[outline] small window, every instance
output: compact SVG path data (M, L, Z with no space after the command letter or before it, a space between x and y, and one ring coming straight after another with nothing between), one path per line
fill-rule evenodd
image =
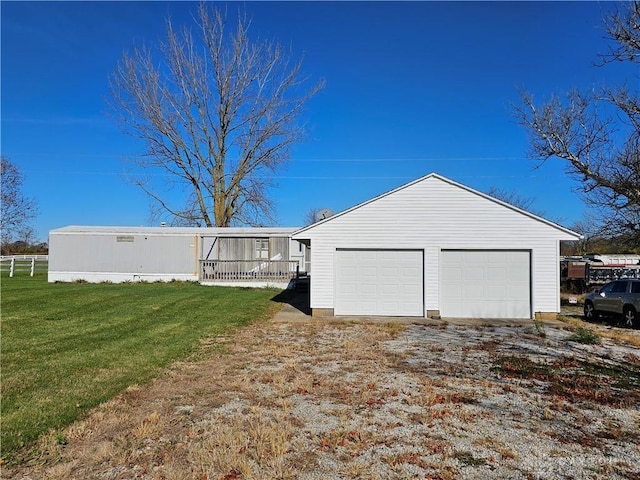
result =
M632 282L631 285L631 293L640 293L640 282Z
M613 287L611 291L613 293L625 293L627 290L627 282L625 281L618 281L613 284Z
M256 259L269 259L269 238L265 239L256 239Z
M613 292L612 291L615 284L614 283L610 283L606 285L601 289L602 292L607 293Z

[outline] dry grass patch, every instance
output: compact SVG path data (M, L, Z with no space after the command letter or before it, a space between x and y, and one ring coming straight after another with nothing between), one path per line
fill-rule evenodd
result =
M625 456L639 440L634 428L640 420L637 409L615 410L590 398L569 407L568 397L546 391L564 375L577 372L612 379L613 375L583 371L586 365L557 354L568 345L557 338L567 334L552 331L543 339L535 335L515 334L513 330L475 330L375 324L266 324L244 327L222 350L211 350L196 362L179 364L148 385L133 389L93 411L86 420L60 432L54 432L42 446L40 462L9 473L8 478L97 478L158 480L167 479L354 479L554 478L554 465L572 465L565 473L580 478L635 478L636 466L622 466ZM606 458L594 454L593 442L609 445ZM495 371L500 357L511 357L511 367ZM540 348L551 367L530 353ZM517 365L525 350L531 362ZM570 346L581 349L606 348L586 345ZM55 443L61 434L67 444ZM635 414L635 425L626 417ZM595 414L602 424L594 426ZM595 468L607 474L592 474Z
M473 444L495 452L500 455L501 459L510 460L517 460L519 456L512 448L506 445L500 440L494 437L489 437L481 438L474 441Z
M609 405L621 408L640 405L640 369L637 365L609 364L587 361L566 357L561 358L549 363L536 362L525 356L499 356L494 363L494 370L506 377L533 379L546 383L546 392L555 397L562 403L573 404L577 402L591 402L601 405Z
M640 347L640 330L636 329L636 330L608 326L597 323L586 322L578 315L559 315L559 319L567 324L570 330L574 331L579 328L590 329L596 332L600 337L609 339L621 344L631 345L636 347Z
M273 416L259 407L249 408L248 413L231 417L220 415L190 434L186 447L189 463L198 467L196 474L205 478L217 478L221 474L226 475L235 474L250 478L258 471L267 478L293 478L293 473L283 457L290 451L290 440L294 429L285 415Z

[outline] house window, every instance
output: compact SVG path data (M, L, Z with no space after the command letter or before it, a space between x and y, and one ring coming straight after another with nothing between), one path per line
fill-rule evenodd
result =
M256 239L256 259L269 259L269 239Z

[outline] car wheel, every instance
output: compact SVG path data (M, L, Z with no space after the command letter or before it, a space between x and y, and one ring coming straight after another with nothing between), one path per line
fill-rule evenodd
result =
M596 319L598 318L598 314L594 307L593 303L589 301L585 303L584 308L584 316L587 321L591 321Z
M638 321L638 315L633 307L625 307L623 314L623 323L625 327L632 328L637 325Z

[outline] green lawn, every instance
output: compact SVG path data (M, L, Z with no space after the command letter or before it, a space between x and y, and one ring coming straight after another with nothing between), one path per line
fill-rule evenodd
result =
M1 436L2 459L9 460L17 454L20 448L32 444L38 436L52 428L62 427L72 422L88 409L114 396L130 385L148 381L162 368L197 351L202 339L230 331L235 327L268 317L280 306L271 300L277 293L272 290L219 287L206 287L190 283L119 284L47 284L45 275L25 276L1 277L1 363L2 371Z

